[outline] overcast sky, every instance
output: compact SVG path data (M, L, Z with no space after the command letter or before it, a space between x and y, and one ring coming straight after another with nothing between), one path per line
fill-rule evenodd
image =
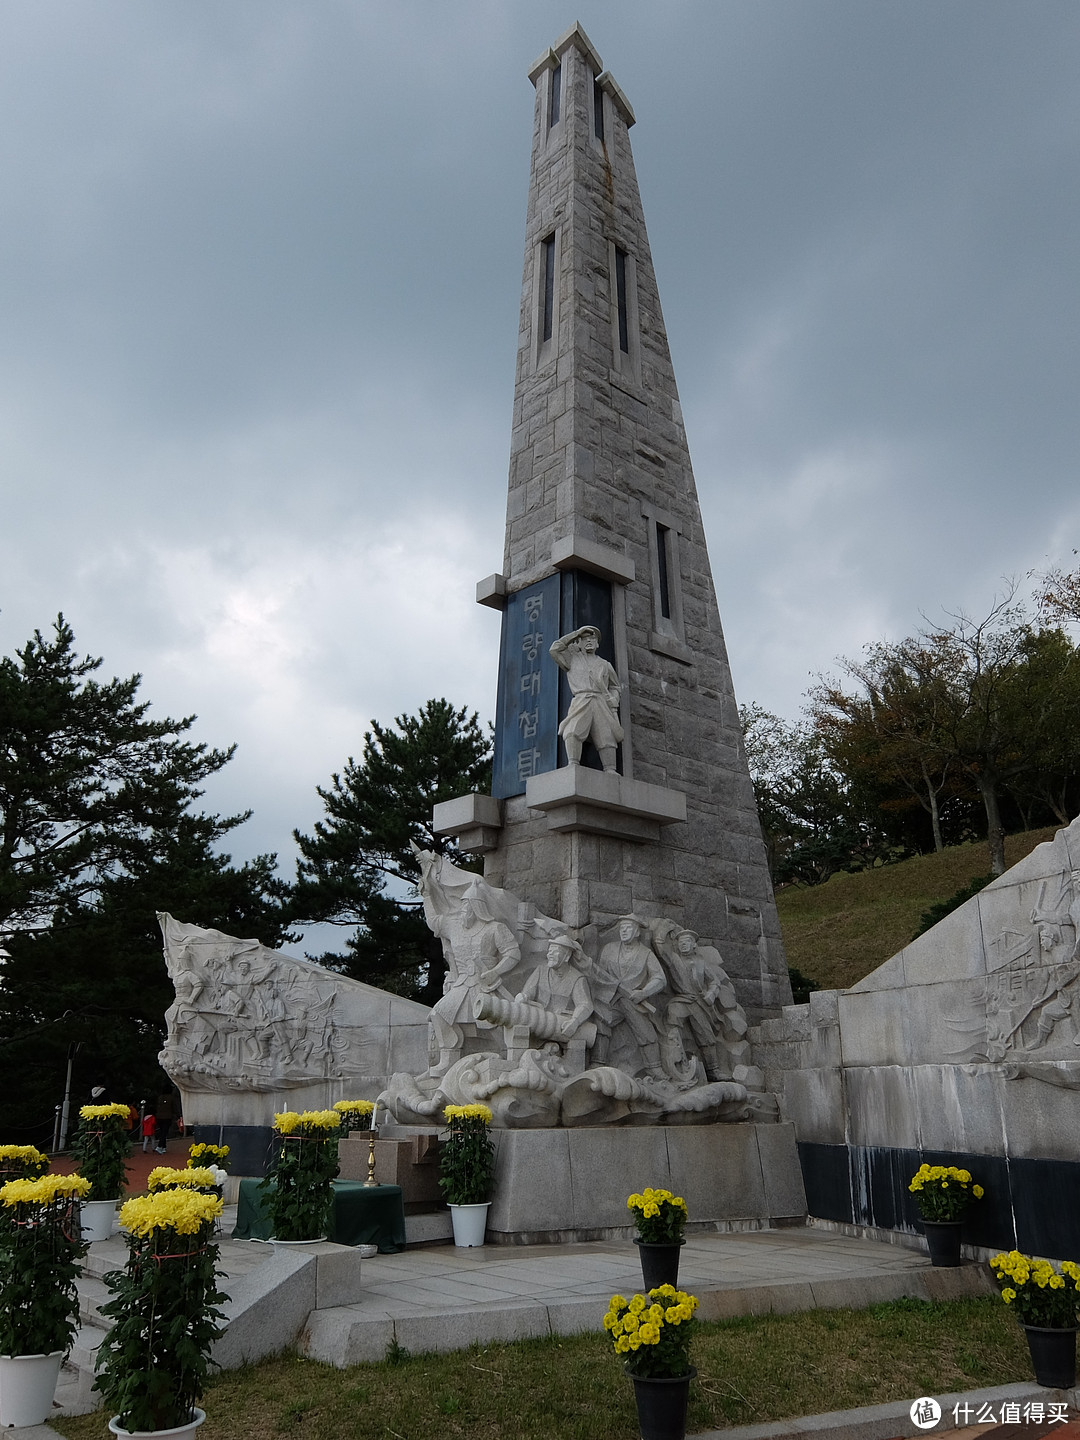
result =
M1080 370L1080 5L1066 0L576 0L571 8L545 0L0 0L0 652L8 653L62 610L109 675L141 671L155 714L198 712L197 737L240 750L207 796L214 809L255 808L230 848L238 858L272 848L291 860L290 832L319 818L315 786L361 747L364 728L441 695L492 716L499 616L473 604L474 581L500 567L533 101L529 63L578 18L637 111L631 137L738 695L794 718L813 674L875 638L904 636L943 606L986 609L1003 576L1071 558L1080 541L1077 471Z

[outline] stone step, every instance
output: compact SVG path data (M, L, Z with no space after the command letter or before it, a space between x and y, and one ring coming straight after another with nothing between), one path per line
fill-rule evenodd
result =
M100 1307L112 1299L112 1293L102 1280L85 1274L77 1282L80 1319L85 1323L97 1325L104 1330L110 1327L112 1322L100 1314Z
M101 1278L110 1271L124 1268L127 1258L127 1246L123 1236L114 1236L107 1240L94 1242L89 1248L83 1262L83 1277Z
M410 1247L446 1243L452 1243L453 1237L451 1217L448 1209L405 1216L406 1246Z
M93 1389L94 1374L92 1366L82 1368L71 1365L70 1360L62 1368L55 1391L52 1416L87 1414L101 1407L103 1400L101 1394Z
M77 1331L74 1342L65 1362L65 1370L69 1369L93 1372L96 1362L98 1348L107 1335L107 1327L89 1322L84 1322Z

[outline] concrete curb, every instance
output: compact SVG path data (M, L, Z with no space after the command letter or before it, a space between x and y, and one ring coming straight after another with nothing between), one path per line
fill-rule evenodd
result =
M920 1430L910 1418L910 1405L915 1398L891 1403L786 1420L696 1433L686 1440L899 1440L918 1435L935 1436L946 1435L955 1428L952 1417L953 1405L966 1404L978 1407L985 1403L998 1410L1002 1401L1016 1401L1022 1404L1031 1401L1067 1403L1073 1413L1080 1407L1080 1390L1053 1390L1028 1382L934 1397L942 1407L942 1418L935 1430ZM974 1422L966 1419L960 1428L965 1428Z

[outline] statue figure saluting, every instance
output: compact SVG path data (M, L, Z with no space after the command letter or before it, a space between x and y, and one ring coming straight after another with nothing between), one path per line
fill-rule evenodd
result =
M558 732L564 742L569 764L580 763L583 742L590 738L597 749L604 772L614 772L616 767L616 748L625 735L619 720L620 687L617 674L611 664L597 653L601 634L596 626L586 625L561 637L550 646L550 656L567 675L572 698L568 713L559 725Z

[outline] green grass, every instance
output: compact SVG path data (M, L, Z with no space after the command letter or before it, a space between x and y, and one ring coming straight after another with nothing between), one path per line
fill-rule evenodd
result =
M856 874L836 874L820 887L787 887L777 893L777 906L788 962L823 989L842 988L853 985L905 946L919 927L921 914L990 869L986 843L976 842ZM1005 837L1006 859L1010 867L1028 854L1040 842L1054 838L1055 827Z
M417 1356L341 1370L292 1356L218 1376L203 1401L208 1417L198 1440L273 1440L286 1435L302 1440L534 1440L633 1440L637 1436L632 1390L606 1336L597 1334L470 1348L453 1354ZM980 1388L1031 1380L1030 1362L1020 1329L995 1297L940 1304L906 1299L860 1311L826 1310L742 1318L699 1326L692 1355L699 1375L691 1390L688 1432ZM52 1421L53 1429L72 1440L107 1440L105 1414Z

